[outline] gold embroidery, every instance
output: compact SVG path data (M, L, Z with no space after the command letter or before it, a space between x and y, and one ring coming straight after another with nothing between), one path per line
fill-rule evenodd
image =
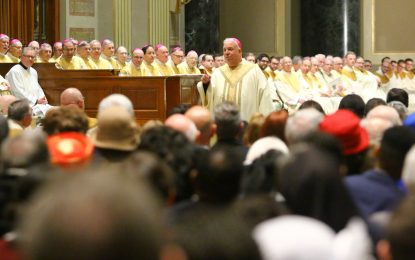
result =
M235 69L231 70L227 64L219 68L224 77L225 81L225 85L224 92L222 97L229 101L233 102L239 105L241 98L240 99L241 93L241 89L240 91L242 79L248 71L249 72L253 67L254 69L255 64L241 63Z
M357 80L356 75L354 71L352 71L348 70L346 67L342 69L342 75L344 75L350 79L354 81L356 81Z

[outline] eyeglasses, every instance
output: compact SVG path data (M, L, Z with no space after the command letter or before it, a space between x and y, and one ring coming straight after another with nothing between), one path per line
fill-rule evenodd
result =
M31 59L35 59L35 56L27 55L22 55L25 57Z

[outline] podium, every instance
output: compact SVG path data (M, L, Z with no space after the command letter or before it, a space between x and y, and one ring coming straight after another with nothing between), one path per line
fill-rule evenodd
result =
M73 87L78 88L82 93L85 99L85 112L92 117L96 117L99 102L108 95L115 93L125 94L133 103L135 116L137 121L142 124L149 120L159 120L164 121L173 107L182 104L194 105L199 104L199 95L196 88L197 81L200 81L201 75L188 75L145 77L126 77L116 76L114 70L60 70L55 67L54 63L37 63L32 67L37 70L40 84L48 100L51 105L59 105L60 99L60 95L66 88ZM4 63L0 65L0 74L4 76L7 72L14 64Z

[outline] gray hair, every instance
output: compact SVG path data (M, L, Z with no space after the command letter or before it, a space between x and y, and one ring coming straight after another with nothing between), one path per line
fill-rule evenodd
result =
M6 170L6 174L17 175L21 176L27 173L26 169L36 164L49 162L49 154L48 149L46 143L45 137L41 132L33 131L30 132L23 132L23 134L12 138L7 138L4 142L1 147L1 152L3 160L4 169Z
M301 64L302 62L302 57L300 56L294 56L292 60L292 63L295 64Z
M134 116L134 112L133 105L130 99L124 95L122 94L112 94L106 97L99 103L98 112L99 113L103 111L107 108L113 106L119 106L123 107L133 116Z
M90 45L92 45L96 43L100 43L99 44L102 48L102 45L100 41L95 39L95 40L90 41Z
M41 44L40 48L41 50L46 49L51 49L52 51L52 46L48 43L44 43L42 44Z
M389 128L393 127L394 126L392 122L391 121L384 118L376 117L372 117L368 118L362 119L360 125L364 128L365 128L369 135L370 141L370 143L376 145L380 145L384 132Z
M33 47L27 46L28 47L24 47L22 51L22 55L26 55L28 51L35 51Z
M214 120L217 126L217 134L219 138L228 138L235 137L239 130L239 127L241 122L241 118L239 109L237 105L229 101L225 101L215 107L214 112Z
M408 110L407 108L402 102L398 101L394 100L396 101L390 101L387 105L395 109L398 113L401 120L402 122L405 119L408 114Z
M104 39L101 44L102 44L102 47L105 47L106 45L113 44L114 46L114 42L109 39Z
M20 121L27 115L31 115L31 106L29 100L25 99L20 99L13 102L9 105L8 112L8 118L13 120Z
M287 142L291 145L296 143L300 141L305 137L313 132L317 131L320 122L324 119L324 115L320 112L313 108L307 108L298 111L287 119L287 122L285 128L285 133Z

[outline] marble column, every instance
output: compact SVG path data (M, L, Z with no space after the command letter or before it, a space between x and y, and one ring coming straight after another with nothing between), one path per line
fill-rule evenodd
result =
M126 47L128 51L131 50L132 45L131 42L131 28L132 30L131 21L131 0L126 0L122 1L113 1L114 19L115 23L114 27L114 38L115 46L121 46L121 45Z
M193 50L197 51L199 54L204 53L219 53L219 0L193 0L185 6L185 35L186 51Z
M170 0L159 0L155 1L151 0L149 2L149 36L150 44L156 44L161 43L167 46L171 45L169 42L170 38L169 32L170 26Z
M301 56L307 56L314 55L318 53L329 54L337 56L342 56L348 51L353 51L360 55L360 0L308 0L306 1L301 1L300 15L301 23Z

